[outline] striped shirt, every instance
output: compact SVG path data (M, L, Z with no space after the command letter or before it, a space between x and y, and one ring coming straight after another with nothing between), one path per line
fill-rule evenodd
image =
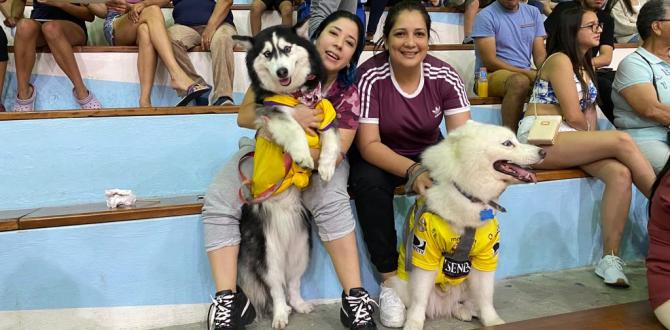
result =
M394 78L392 69L388 60L388 53L384 52L374 56L361 65L357 70L358 88L361 99L361 114L359 122L363 124L378 124L381 142L400 155L412 158L416 157L428 147L439 141L440 137L440 126L443 117L469 111L470 106L463 82L456 70L448 64L428 54L423 62L422 76L417 90L410 94L403 92Z

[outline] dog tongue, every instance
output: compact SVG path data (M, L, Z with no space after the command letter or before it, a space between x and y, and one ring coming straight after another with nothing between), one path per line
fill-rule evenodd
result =
M494 164L494 168L498 171L505 174L509 175L523 182L537 182L535 173L531 171L513 163L505 161L496 161Z

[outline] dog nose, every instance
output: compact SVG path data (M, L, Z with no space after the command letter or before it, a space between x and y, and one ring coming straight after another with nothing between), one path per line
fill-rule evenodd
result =
M539 152L538 152L541 158L544 159L546 155L546 151L544 149L540 149Z
M282 79L287 77L288 75L288 71L287 69L282 67L282 68L277 69L276 73L279 78Z

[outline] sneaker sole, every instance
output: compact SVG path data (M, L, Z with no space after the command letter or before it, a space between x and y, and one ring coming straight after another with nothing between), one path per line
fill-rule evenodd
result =
M626 280L620 278L615 282L606 282L603 275L601 274L596 270L595 273L599 278L603 279L603 283L604 283L608 286L616 288L627 288L631 286L625 281Z
M381 315L380 316L380 323L384 326L388 328L402 328L404 325L404 320L396 323L390 322L385 322Z

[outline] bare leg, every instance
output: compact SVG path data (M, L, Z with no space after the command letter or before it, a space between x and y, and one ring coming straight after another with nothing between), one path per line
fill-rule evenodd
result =
M282 19L282 25L289 27L293 26L293 6L291 1L284 1L279 4L279 9Z
M467 38L471 36L475 17L478 12L479 6L479 0L472 0L465 9L464 14L464 26L463 24L464 32L464 37Z
M254 0L251 6L249 16L252 36L256 35L260 32L262 23L262 15L267 9L266 5L260 0Z
M89 94L88 90L84 84L73 52L72 45L81 45L85 44L86 38L83 29L73 22L61 20L57 20L43 23L41 29L44 37L47 42L56 62L72 82L77 99L85 99Z
M36 47L45 43L41 33L41 24L31 19L22 19L17 22L14 50L15 52L15 61L17 80L17 88L18 98L23 99L28 99L32 93L29 83L31 74L35 61Z
M670 329L670 300L664 303L658 307L654 310L654 313L658 319L663 325L665 327L669 329Z
M236 292L237 274L237 262L239 250L239 245L225 247L208 252L208 256L213 278L215 283L216 291L229 290Z
M355 232L351 232L343 237L332 241L324 241L323 243L331 258L339 280L346 294L348 294L350 289L360 287L362 287L361 280L359 260Z
M149 6L143 10L140 16L140 22L144 23L148 26L152 44L172 77L172 87L179 90L186 90L194 82L184 71L178 64L175 58L172 48L172 44L169 38L163 15L159 6Z
M581 166L588 173L602 180L605 184L605 188L602 199L601 209L603 244L603 255L608 255L610 254L619 255L619 248L624 229L626 223L631 200L631 174L628 168L617 160L611 159L607 159Z
M517 126L521 116L523 105L526 101L531 86L531 82L527 77L522 74L516 74L509 77L506 82L505 90L505 94L502 101L501 108L503 125L511 129L516 132Z
M137 64L140 82L140 97L139 101L140 107L151 107L151 93L154 80L157 62L157 58L155 50L151 42L148 25L144 24L140 24L137 29L137 44L139 48Z
M634 142L627 133L616 131L596 131L594 132L562 132L557 135L556 142L553 146L545 147L548 155L543 162L535 167L541 169L550 169L567 168L586 165L601 160L612 158L617 160L627 167L631 173L633 182L644 195L648 197L656 177L651 166L641 153Z

